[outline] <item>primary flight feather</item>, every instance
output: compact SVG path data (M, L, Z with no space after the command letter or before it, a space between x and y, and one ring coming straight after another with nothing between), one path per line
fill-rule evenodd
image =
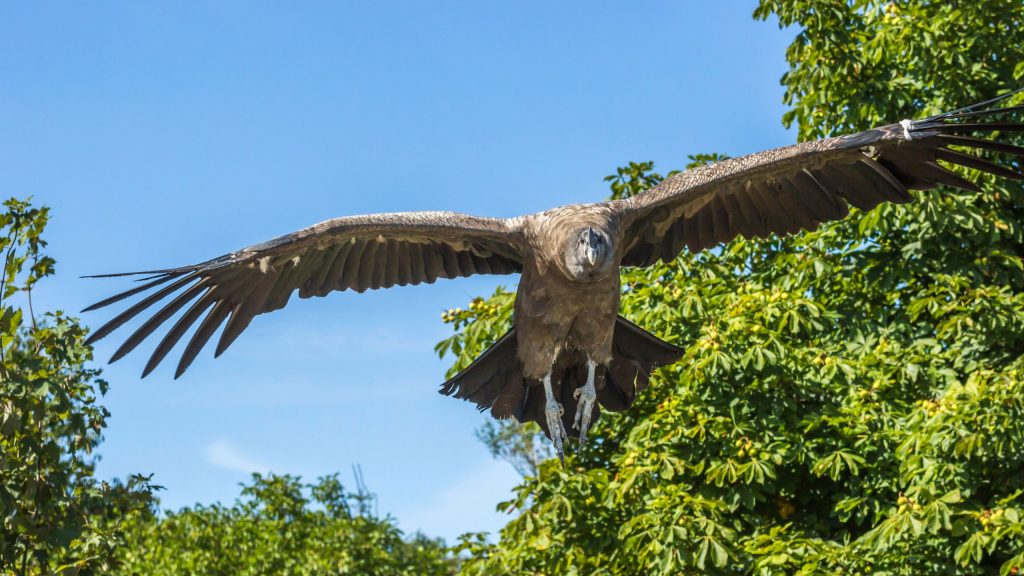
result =
M989 108L1015 92L977 105L915 121L906 120L859 133L801 143L704 166L673 175L650 190L624 200L566 206L510 219L484 218L448 212L408 212L338 218L195 265L144 272L138 286L88 307L91 311L135 296L140 299L91 334L92 343L161 302L161 306L126 339L110 360L117 361L179 313L152 352L142 375L148 375L195 325L177 364L175 378L181 375L222 325L214 355L221 355L257 315L282 308L296 289L302 299L342 290L362 291L479 274L522 274L515 302L514 327L469 366L442 386L442 393L469 400L498 417L537 422L552 439L560 456L571 432L583 440L600 407L617 412L629 407L655 367L677 361L683 352L618 316L620 268L673 260L684 247L696 252L736 238L789 234L847 216L849 205L866 211L883 202L912 202L909 192L944 185L975 191L977 185L939 162L1021 180L1024 148L1003 138L978 138L977 134L1024 132L1024 123L1013 120L1024 107ZM1001 164L988 158L994 155L1010 160Z

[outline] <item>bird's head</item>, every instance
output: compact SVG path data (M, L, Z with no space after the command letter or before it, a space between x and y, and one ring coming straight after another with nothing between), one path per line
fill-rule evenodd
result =
M566 256L566 265L571 275L578 280L593 280L605 276L610 266L612 251L611 242L607 234L598 228L588 226L571 236Z

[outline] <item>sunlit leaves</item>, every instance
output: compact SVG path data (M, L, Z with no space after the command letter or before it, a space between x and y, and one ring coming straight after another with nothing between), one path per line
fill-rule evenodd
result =
M815 462L812 468L813 473L820 476L827 476L834 480L840 480L845 472L855 476L859 473L861 467L866 464L865 459L857 454L843 450L838 450L827 455Z

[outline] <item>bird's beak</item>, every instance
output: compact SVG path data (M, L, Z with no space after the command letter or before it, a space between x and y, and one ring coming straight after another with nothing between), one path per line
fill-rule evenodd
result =
M598 253L597 246L600 240L598 235L594 231L592 227L588 228L587 246L585 252L585 256L589 264L592 266L596 263Z

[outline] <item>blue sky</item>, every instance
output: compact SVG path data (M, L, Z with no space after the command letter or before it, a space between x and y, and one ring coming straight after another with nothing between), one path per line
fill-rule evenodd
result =
M754 2L643 2L625 3L475 2L302 3L221 1L184 3L5 3L0 6L0 196L32 197L54 209L48 237L59 271L34 296L37 309L77 310L126 286L125 280L80 280L80 275L175 266L199 261L339 215L426 209L509 216L607 196L603 177L629 161L654 160L662 171L683 166L687 154L714 151L737 155L791 143L794 135L780 126L784 51L794 33L751 19ZM477 277L433 285L292 301L285 310L259 318L217 362L205 350L182 380L172 381L173 361L139 381L150 343L105 370L112 387L104 401L112 413L101 449L100 477L154 472L165 508L233 499L252 470L297 474L309 479L336 471L351 485L351 465L359 464L382 512L394 514L402 527L452 539L463 531L497 530L508 518L493 511L518 478L509 465L492 459L473 434L484 418L470 405L436 393L448 363L433 354L433 344L450 334L439 314L499 285L515 286L516 277ZM98 361L107 359L128 331L124 329L96 346ZM94 329L113 314L106 310L82 317Z

